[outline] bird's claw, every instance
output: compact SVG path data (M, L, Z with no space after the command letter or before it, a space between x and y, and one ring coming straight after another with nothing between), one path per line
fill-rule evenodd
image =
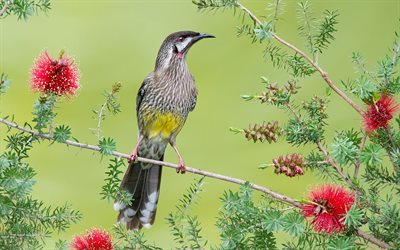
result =
M186 170L185 164L184 164L183 160L180 160L178 166L178 168L176 170L177 173L185 174Z
M133 153L129 156L128 161L129 164L136 161L138 158L138 154L137 153Z

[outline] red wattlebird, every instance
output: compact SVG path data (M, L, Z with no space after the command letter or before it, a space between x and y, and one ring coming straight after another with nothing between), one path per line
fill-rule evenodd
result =
M187 54L192 45L204 38L213 38L214 36L207 34L190 31L180 31L169 35L161 45L157 57L154 70L144 80L138 92L136 102L137 119L139 130L138 141L132 152L129 165L121 184L121 188L128 191L132 196L131 205L127 206L118 201L114 205L114 209L119 211L118 221L127 225L127 229L139 229L143 227L149 227L154 223L159 195L162 166L139 162L135 162L138 156L162 161L166 147L169 143L174 149L179 159L179 167L176 172L185 173L185 163L176 145L176 138L183 126L190 112L196 107L197 91L193 77L190 72L186 60Z

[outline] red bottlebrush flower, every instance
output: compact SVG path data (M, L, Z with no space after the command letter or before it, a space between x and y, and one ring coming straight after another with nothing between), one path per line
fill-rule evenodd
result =
M101 229L92 229L92 230L86 233L85 235L81 236L75 236L71 244L71 248L75 250L111 250L113 249L111 237L107 232Z
M397 111L398 105L395 101L393 96L388 96L384 95L374 104L369 105L367 111L363 115L364 125L366 131L371 132L378 129L382 127L386 127L389 121L393 118L393 114Z
M52 59L45 50L34 63L34 65L31 70L31 78L30 82L31 88L35 91L39 91L46 94L52 93L58 96L74 95L79 87L79 81L80 75L77 66L72 58L65 56L62 51L58 60Z
M344 224L344 217L355 201L355 197L353 193L348 191L342 186L337 186L330 184L317 187L310 192L309 198L312 203L302 206L302 211L305 217L312 217L312 226L316 232L324 232L328 234L339 233L346 229Z
M305 165L303 161L302 155L294 153L295 154L289 154L285 156L280 156L276 159L273 159L273 163L275 168L274 171L276 174L280 174L284 173L286 176L293 177L297 175L303 175L304 173L303 169L302 169Z

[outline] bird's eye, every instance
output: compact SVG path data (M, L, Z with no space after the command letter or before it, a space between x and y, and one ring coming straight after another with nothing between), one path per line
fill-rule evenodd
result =
M182 36L177 39L179 42L182 42L184 39Z

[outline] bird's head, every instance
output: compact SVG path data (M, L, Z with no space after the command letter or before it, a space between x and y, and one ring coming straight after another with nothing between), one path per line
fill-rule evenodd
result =
M189 50L193 44L202 39L207 38L215 38L215 36L209 34L196 32L192 31L181 31L170 34L166 37L159 50L157 58L156 67L161 66L168 63L172 60L184 60Z

